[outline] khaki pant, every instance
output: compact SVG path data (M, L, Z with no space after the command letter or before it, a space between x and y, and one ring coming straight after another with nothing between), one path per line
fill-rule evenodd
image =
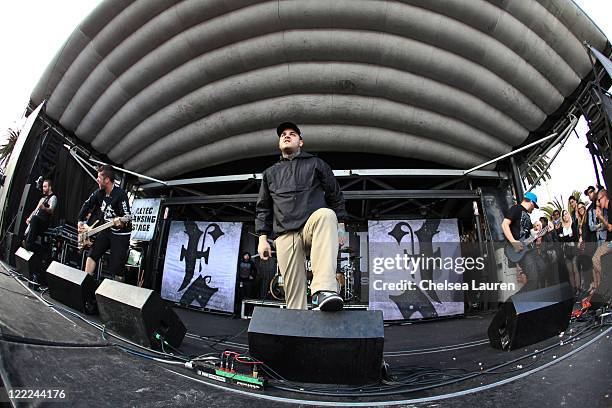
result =
M310 257L312 266L313 278L311 285L311 294L320 291L338 291L335 277L337 265L338 243L338 226L336 214L332 209L322 208L315 211L309 218L301 230L288 232L278 237L275 241L278 264L284 281L284 286L287 308L292 309L298 309L307 310L307 287L305 263L305 249L310 248Z

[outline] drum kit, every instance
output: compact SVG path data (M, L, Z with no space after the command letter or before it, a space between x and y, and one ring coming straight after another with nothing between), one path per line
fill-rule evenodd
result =
M338 264L336 276L337 286L337 292L343 297L344 301L348 301L353 300L355 296L354 285L355 261L361 257L356 256L351 248L343 248L339 250L339 255L337 259ZM277 272L270 282L269 289L269 293L275 300L285 301L284 281L279 269L277 267ZM310 260L306 259L306 264L308 291L308 296L310 296L310 285L312 278L312 269ZM341 256L348 253L348 256Z
M345 301L353 300L355 296L355 262L362 257L357 256L353 250L349 247L347 248L343 248L339 250L337 273L336 274L336 279L338 283L338 293L342 296ZM346 253L349 256L341 256Z

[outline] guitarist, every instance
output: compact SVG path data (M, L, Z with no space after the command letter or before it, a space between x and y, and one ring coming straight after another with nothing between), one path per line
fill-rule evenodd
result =
M117 274L123 275L123 270L128 257L129 246L131 231L131 222L122 222L119 217L131 216L128 198L124 190L114 184L116 176L112 166L104 165L99 168L97 180L99 190L94 191L82 206L78 218L79 233L86 231L85 220L88 214L100 214L99 224L112 221L114 225L109 229L104 230L98 233L86 261L85 272L93 275L97 263L103 254L110 248L109 272L113 277Z
M533 227L530 216L535 208L539 208L537 204L537 196L532 192L527 192L524 196L522 202L509 208L504 215L504 219L501 225L505 238L510 242L516 251L520 251L524 249L522 243L518 240L529 238ZM522 273L517 275L517 281L525 283L521 291L528 291L537 289L540 276L545 270L546 266L541 257L537 256L537 251L528 250L522 259L519 263Z
M25 242L25 248L32 252L35 248L35 242L38 236L42 235L44 231L48 228L51 219L57 206L57 198L53 191L53 186L51 180L46 179L43 181L42 188L43 196L39 201L37 206L29 217L25 221L28 226Z

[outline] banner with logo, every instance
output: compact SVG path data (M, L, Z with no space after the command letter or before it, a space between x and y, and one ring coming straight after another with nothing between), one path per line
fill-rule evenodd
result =
M242 227L242 223L216 222L173 221L170 227L163 273L161 293L162 298L171 301L196 307L220 311L233 312L237 271L238 256Z
M428 318L460 314L464 312L463 292L465 288L463 284L463 273L466 267L462 261L457 219L429 219L423 220L373 221L368 222L368 239L369 309L383 311L384 320L398 320Z

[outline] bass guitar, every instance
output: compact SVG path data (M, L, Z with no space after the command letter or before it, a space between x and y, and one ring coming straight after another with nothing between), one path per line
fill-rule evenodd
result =
M122 216L114 219L99 226L95 227L90 227L84 226L85 230L79 233L78 234L78 249L81 250L86 247L88 247L92 245L90 238L94 235L100 232L109 228L113 227L116 220L118 220L124 223L131 221L131 216Z
M536 235L531 237L519 240L523 247L520 251L517 251L511 243L507 243L505 247L505 253L508 260L515 263L520 262L523 258L526 253L532 248L532 244L539 238L545 235L552 230L550 227L547 229L543 229L539 231Z

